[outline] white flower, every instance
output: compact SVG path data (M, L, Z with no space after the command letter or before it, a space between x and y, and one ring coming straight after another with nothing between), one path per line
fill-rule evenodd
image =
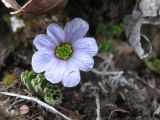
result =
M52 83L57 83L62 82L62 84L66 87L73 87L77 85L80 81L80 74L79 70L86 71L90 71L93 67L94 63L93 56L97 55L98 49L97 44L95 39L91 37L84 37L88 31L89 30L89 26L87 22L79 18L75 18L75 19L71 21L66 25L64 29L62 29L59 25L55 24L50 24L47 28L47 35L43 34L38 35L35 39L34 41L34 45L35 45L38 51L34 53L33 57L32 58L32 64L33 70L37 73L45 72L45 75L46 79Z

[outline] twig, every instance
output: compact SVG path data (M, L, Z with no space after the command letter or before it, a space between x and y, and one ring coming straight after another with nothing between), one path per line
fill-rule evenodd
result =
M98 82L98 84L103 92L106 94L110 93L106 90L108 89L105 89L104 84L103 86L102 82Z
M0 88L0 92L3 91L7 90L11 88L15 85L15 84L16 83L12 84L5 88L1 89Z
M160 107L158 107L156 111L155 111L153 115L154 115L155 118L160 119Z
M105 76L105 72L106 73L112 61L113 57L113 55L111 53L108 60L108 64L104 67L103 72L102 78L106 77Z
M13 107L14 106L19 103L21 103L25 101L25 99L23 99L17 100L17 99L8 107L7 111L11 110Z
M123 71L115 72L108 72L104 73L95 69L92 69L92 72L98 75L114 75L121 74L119 75L123 74Z
M24 99L35 102L45 108L47 109L45 110L51 111L49 112L55 113L61 116L67 120L72 120L72 119L63 114L57 110L53 107L35 98L27 96L17 94L8 92L0 92L0 94L7 95L7 96L11 96Z
M111 120L111 118L113 114L113 113L118 112L128 113L130 112L122 109L115 109L112 111L111 112L109 115L108 120Z
M100 99L98 93L96 95L96 102L97 110L96 108L97 116L96 120L101 120L100 111Z
M71 115L72 115L78 118L79 116L80 115L76 112L70 110L62 106L56 106L57 109L63 111L68 114Z
M106 60L106 56L105 56L100 53L99 52L96 56L101 59L104 60Z

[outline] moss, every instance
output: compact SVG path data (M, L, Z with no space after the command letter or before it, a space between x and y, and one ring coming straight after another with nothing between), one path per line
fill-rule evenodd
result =
M100 23L97 28L96 32L99 37L98 39L100 40L99 43L100 43L99 46L100 51L106 52L110 52L114 50L115 49L114 45L111 40L115 38L119 38L121 37L124 30L124 28L122 24L118 24L117 22L117 24L109 23Z
M144 60L145 64L150 70L160 74L160 59L158 59L155 53L151 53L153 54L149 55L149 57L148 57Z
M18 80L16 76L11 74L6 74L3 78L3 82L5 86L9 86L17 82Z

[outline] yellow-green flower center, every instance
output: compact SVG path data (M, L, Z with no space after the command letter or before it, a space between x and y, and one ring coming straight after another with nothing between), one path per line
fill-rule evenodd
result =
M69 43L64 43L60 44L60 45L56 47L55 52L56 57L63 60L68 60L71 56L73 52L73 49L71 44Z

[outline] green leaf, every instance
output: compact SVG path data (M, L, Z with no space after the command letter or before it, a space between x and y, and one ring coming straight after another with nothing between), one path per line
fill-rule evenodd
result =
M22 81L29 91L30 91L35 95L39 96L40 97L47 103L54 106L60 104L62 100L62 95L60 87L52 84L46 80L43 74L37 74L32 71L31 72L27 71L26 71L21 74L21 79Z
M31 72L27 71L24 71L26 72L22 72L21 75L21 80L27 88L28 90L34 92L34 89L31 83L31 79L32 81L35 77L36 78L37 75L35 75L37 74L32 71Z
M59 88L60 87L55 86L47 85L47 88L46 86L43 92L44 100L44 101L49 104L54 105L61 103L61 99L58 98L62 98L62 95L60 94L61 92Z

